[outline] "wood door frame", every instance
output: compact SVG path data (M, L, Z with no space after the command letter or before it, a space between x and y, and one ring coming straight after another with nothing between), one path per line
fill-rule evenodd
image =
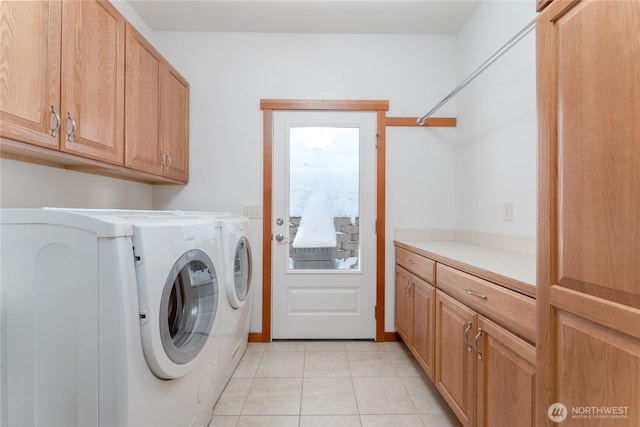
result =
M272 213L273 111L348 111L373 112L377 113L376 174L376 316L375 341L400 341L397 332L385 332L385 248L386 166L386 126L418 126L416 117L386 117L389 106L389 100L305 100L261 99L260 107L263 112L263 218L262 297L262 331L249 333L249 340L253 342L271 342L272 292ZM451 117L431 118L426 120L425 127L456 127L456 118Z

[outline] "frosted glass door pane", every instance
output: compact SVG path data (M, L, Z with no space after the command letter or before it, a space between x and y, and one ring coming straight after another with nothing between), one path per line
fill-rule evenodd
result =
M360 178L360 128L338 127L294 127L290 129L289 142L289 237L289 270L315 269L320 270L358 270L359 236Z

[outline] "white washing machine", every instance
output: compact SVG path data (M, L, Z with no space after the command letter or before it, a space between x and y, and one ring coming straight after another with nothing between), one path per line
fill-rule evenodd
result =
M205 218L216 218L222 222L222 235L225 271L225 295L220 298L220 313L222 326L220 360L221 371L219 385L223 388L218 391L221 392L232 375L247 347L251 316L251 296L252 262L249 222L248 218L224 212L212 213L200 213Z
M220 256L220 229L212 226L212 221L201 217L128 215L123 211L36 210L1 210L0 215L0 318L1 338L0 349L2 397L0 415L1 425L130 426L205 426L210 422L217 391L219 346L215 344L221 332L219 305L223 283L223 262Z

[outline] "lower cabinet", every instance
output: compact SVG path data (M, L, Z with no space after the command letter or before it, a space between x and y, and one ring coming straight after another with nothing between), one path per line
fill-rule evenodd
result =
M413 282L413 310L414 314L413 319L413 344L412 351L417 360L429 378L433 380L434 367L435 343L434 337L435 329L435 308L436 288L425 281L416 277Z
M477 328L477 316L475 312L439 290L436 294L436 332L435 336L436 358L436 365L434 383L455 414L464 426L475 426L475 389L474 385L475 373L475 360L473 346L474 334Z
M496 427L535 427L536 366L535 362L536 354L535 347L522 340L479 314L478 319L478 330L481 334L477 345L476 366L476 426Z
M436 293L436 356L435 385L464 426L501 427L535 426L535 347L439 290Z
M435 318L434 313L436 288L398 265L396 269L395 306L395 322L396 330L400 335L429 378L433 380Z
M400 267L396 267L395 272L395 326L396 330L406 344L410 346L412 341L413 333L412 327L413 321L413 304L410 296L409 289L411 282L411 274L406 270Z
M535 337L535 300L452 267L400 248L396 248L395 315L396 330L464 427L534 427L536 423L535 411L536 379L536 348L528 341Z

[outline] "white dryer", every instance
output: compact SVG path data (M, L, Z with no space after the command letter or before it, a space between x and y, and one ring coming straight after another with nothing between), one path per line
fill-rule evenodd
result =
M221 221L225 272L225 296L221 296L220 309L221 322L222 326L220 360L221 371L219 382L223 389L232 375L247 347L250 327L251 313L252 257L251 251L249 221L246 217L223 212L211 213L201 213L206 218L215 218Z
M0 215L1 356L2 406L0 411L1 425L131 426L205 426L210 422L217 389L219 348L211 338L220 332L219 298L224 266L220 258L220 229L211 226L212 221L199 217L150 217L107 211L38 210L1 210Z

